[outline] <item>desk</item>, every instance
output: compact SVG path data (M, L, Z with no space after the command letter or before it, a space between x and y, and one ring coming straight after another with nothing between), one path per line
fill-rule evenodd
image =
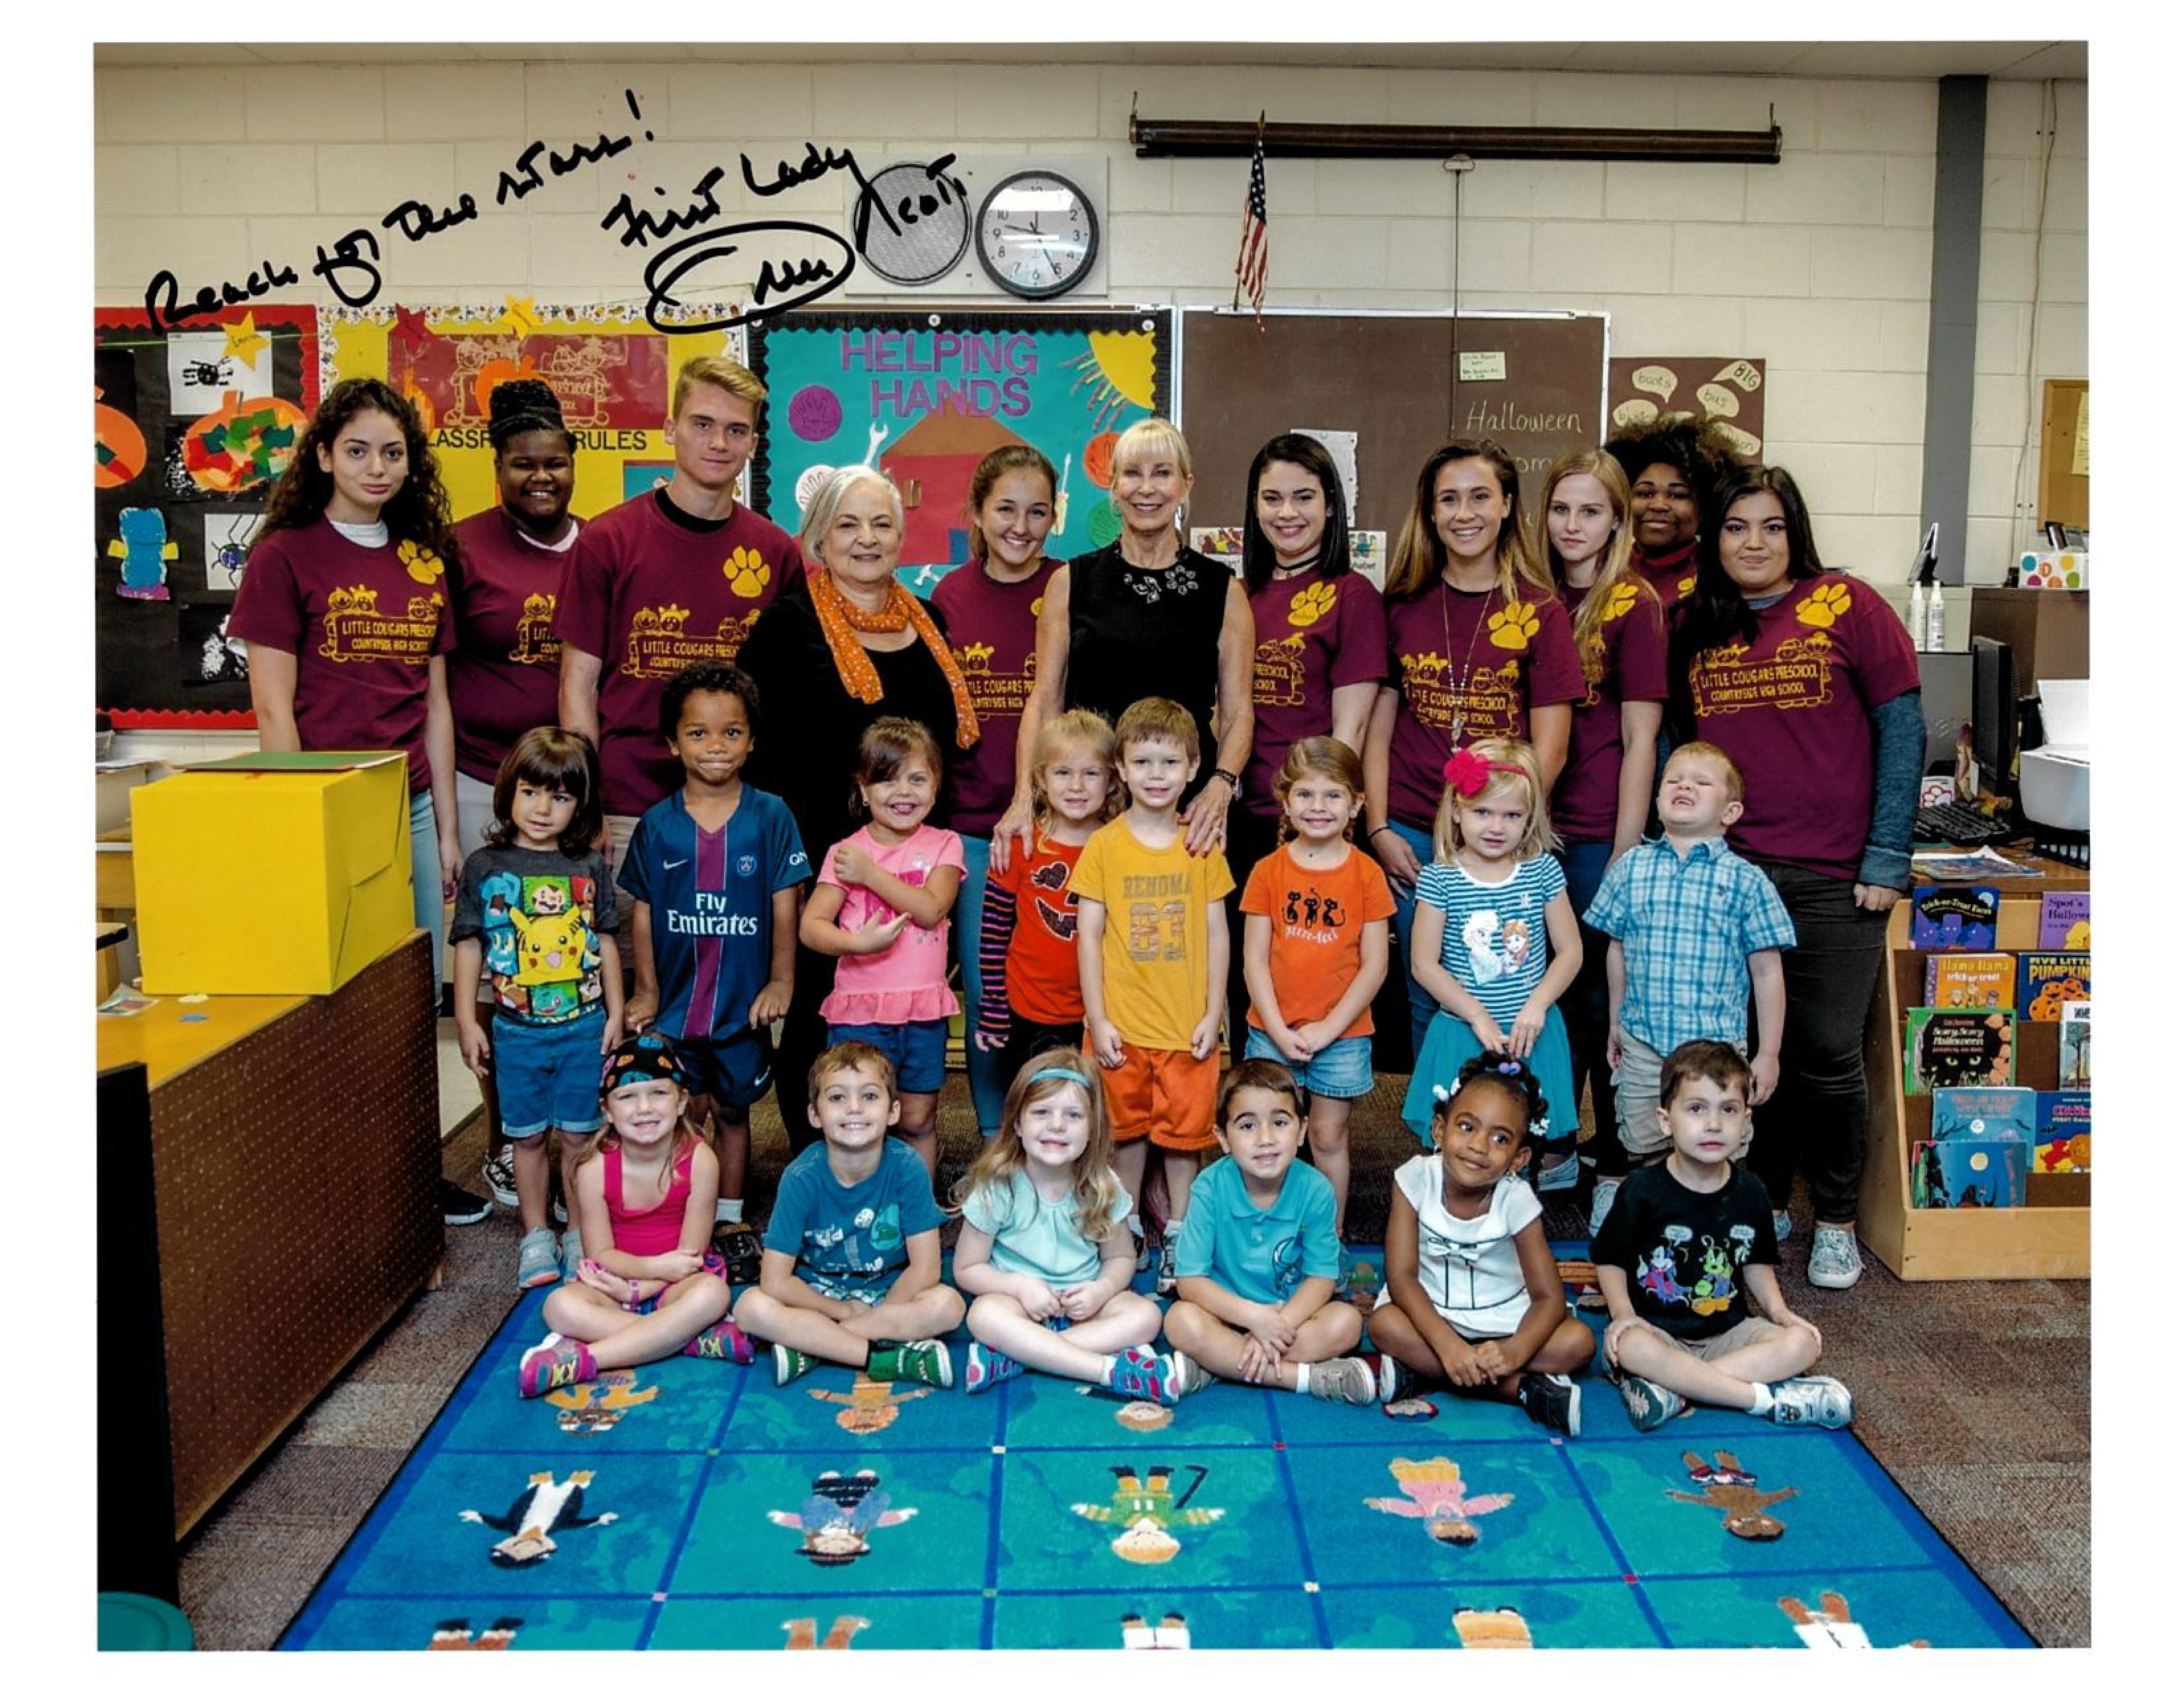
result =
M417 1292L436 1281L443 1244L436 1191L441 1167L429 939L415 931L330 996L218 996L193 1004L167 997L136 1017L97 1019L99 1069L138 1061L148 1069L178 1539L186 1535Z
M1910 897L1908 894L1891 912L1886 954L1869 1017L1865 1056L1869 1108L1858 1220L1858 1239L1900 1279L2081 1279L2089 1277L2092 1174L2031 1174L2025 1206L1993 1210L1919 1209L1910 1204L1910 1145L1930 1135L1931 1098L1903 1094L1905 1011L1924 1000L1925 960L1933 952L1909 947ZM1995 948L2009 952L2036 949L2041 894L2089 889L2086 871L2040 857L2025 845L2004 845L1997 851L2014 862L2042 869L2042 877L2002 877L1990 882L2002 892ZM2053 1023L2019 1021L2016 1030L2017 1083L2036 1089L2057 1088L2057 1032ZM1914 888L1934 883L1914 875Z

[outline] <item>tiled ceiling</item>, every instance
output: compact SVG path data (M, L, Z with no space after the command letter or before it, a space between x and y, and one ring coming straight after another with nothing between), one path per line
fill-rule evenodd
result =
M538 43L535 42L287 43L127 42L94 45L95 64L120 66L508 60L661 62L690 58L748 62L794 61L1054 62L1157 64L1223 63L1423 69L1468 69L1913 79L1967 74L2017 80L2086 79L2088 50L2085 42L1685 42L1655 41L1619 42L1457 43L1188 42L989 43Z

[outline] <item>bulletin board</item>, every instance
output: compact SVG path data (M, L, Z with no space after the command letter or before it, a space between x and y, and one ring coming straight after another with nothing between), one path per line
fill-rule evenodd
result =
M1089 312L798 311L750 327L750 365L769 387L768 418L752 469L752 507L794 533L800 525L802 502L828 469L865 461L883 469L902 493L906 512L901 577L920 596L970 555L967 492L972 470L989 450L1016 443L1041 449L1061 473L1057 520L1046 547L1054 556L1078 556L1111 542L1119 528L1107 492L1114 439L1134 421L1167 410L1172 312L1166 309Z
M510 378L541 379L554 390L577 445L571 510L586 519L672 477L672 455L662 432L674 382L683 363L698 356L739 354L740 330L662 334L633 307L542 305L510 297L504 305L332 308L321 311L325 383L359 375L382 378L416 404L430 435L453 514L458 521L498 502L488 426L492 387Z
M220 727L248 724L249 697L243 648L226 637L226 621L241 581L247 538L318 399L320 379L317 315L311 307L221 309L180 328L157 327L142 310L105 309L93 310L96 454L93 549L96 704L120 726Z
M1401 528L1424 460L1451 437L1494 437L1518 460L1529 511L1545 469L1564 452L1598 443L1604 435L1608 318L1601 314L1462 314L1455 340L1466 378L1451 382L1450 316L1268 310L1262 332L1250 314L1191 308L1182 311L1179 419L1192 445L1196 479L1189 517L1194 525L1229 525L1245 520L1245 478L1252 455L1269 437L1291 428L1356 434L1357 530L1384 531L1391 545Z
M1679 417L1694 417L1711 424L1733 449L1737 461L1756 464L1763 460L1765 437L1766 360L1731 355L1696 358L1613 357L1609 363L1609 419L1614 430L1642 426Z

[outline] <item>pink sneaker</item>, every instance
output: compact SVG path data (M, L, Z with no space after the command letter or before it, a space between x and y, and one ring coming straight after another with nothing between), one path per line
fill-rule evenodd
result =
M597 1364L589 1349L582 1343L549 1331L543 1340L523 1354L519 1365L519 1395L524 1398L533 1398L556 1389L594 1379L598 1374Z
M731 1318L724 1318L688 1342L682 1352L689 1357L730 1361L741 1366L752 1363L755 1351L752 1341Z

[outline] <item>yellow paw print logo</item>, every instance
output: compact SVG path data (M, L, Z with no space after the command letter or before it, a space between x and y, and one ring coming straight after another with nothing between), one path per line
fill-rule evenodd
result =
M1033 619L1037 620L1043 611L1045 599L1043 593L1031 603L1029 612Z
M1313 625L1334 608L1337 599L1337 589L1332 583L1323 582L1312 584L1295 594L1290 600L1287 619L1291 626L1305 629Z
M771 577L770 567L758 553L748 547L738 547L723 560L722 571L735 595L746 600L760 596Z
M1602 619L1605 622L1615 621L1627 613L1637 601L1639 589L1636 582L1626 581L1618 584L1612 592Z
M402 540L397 547L397 556L411 578L421 584L431 584L441 578L445 572L443 563L435 552L411 540Z
M1489 642L1496 647L1514 650L1524 650L1539 630L1540 623L1533 605L1519 603L1495 612L1487 621Z
M1851 597L1847 586L1840 582L1830 582L1822 586L1797 608L1796 617L1802 623L1819 628L1830 628L1850 610Z

